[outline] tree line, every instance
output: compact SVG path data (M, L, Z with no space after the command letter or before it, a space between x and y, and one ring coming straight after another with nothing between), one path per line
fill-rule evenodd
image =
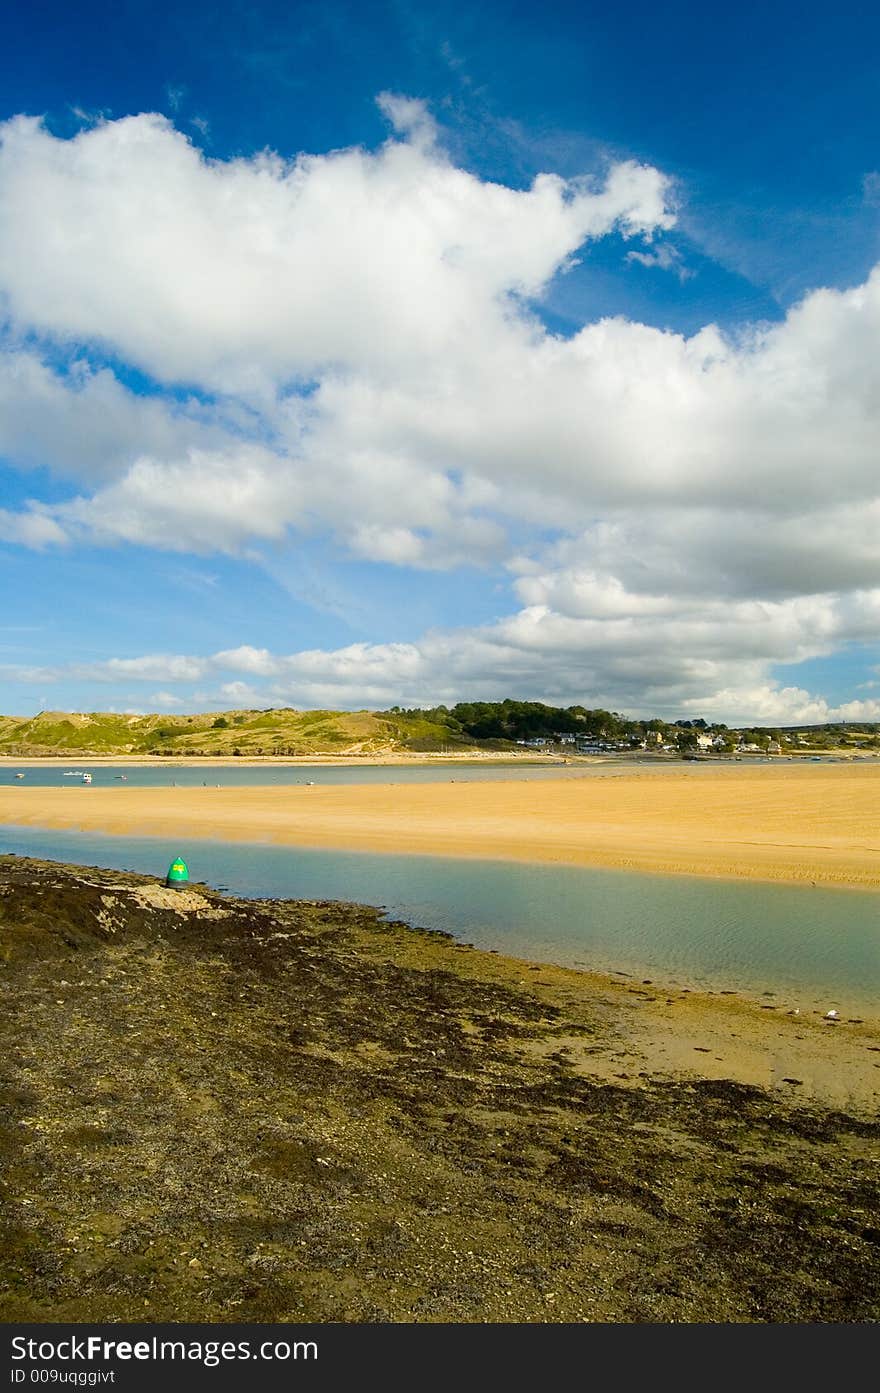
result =
M678 728L659 719L637 720L603 709L575 705L565 708L554 707L538 702L507 699L499 702L462 702L450 707L442 705L431 708L404 708L397 706L378 714L389 716L400 715L423 719L448 728L451 736L460 738L513 741L571 734L612 741L644 736L648 730L674 731ZM705 730L705 721L688 722L681 725Z
M641 741L651 732L659 732L664 743L684 749L697 747L699 734L710 730L726 738L725 745L732 751L740 741L764 749L774 740L782 743L789 732L807 732L815 745L831 744L844 733L851 736L876 737L880 731L880 723L839 723L805 727L740 727L733 731L723 722L708 723L702 718L669 721L656 717L644 719L628 718L617 712L577 705L562 708L535 701L506 699L498 702L460 702L451 707L442 704L431 708L407 708L396 706L376 715L419 718L447 728L454 740L495 740L512 742L570 734L608 742Z

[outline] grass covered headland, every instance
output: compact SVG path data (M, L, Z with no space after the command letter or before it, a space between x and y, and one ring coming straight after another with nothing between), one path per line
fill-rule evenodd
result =
M721 1080L663 1076L627 1062L611 999L597 990L594 978L477 952L444 936L386 921L375 908L331 903L235 900L199 886L177 892L148 877L0 857L2 1087L0 1317L5 1321L462 1322L871 1321L880 1309L879 1124L872 1118ZM619 1078L576 1068L577 1053L613 1060Z

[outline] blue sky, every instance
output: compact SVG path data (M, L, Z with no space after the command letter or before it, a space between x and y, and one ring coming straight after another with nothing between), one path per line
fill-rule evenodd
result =
M339 4L149 5L22 6L8 16L0 70L0 585L0 711L194 709L256 705L373 707L511 695L655 714L771 724L880 717L880 503L878 499L880 259L879 17L872 6L741 5L727 13L701 6Z

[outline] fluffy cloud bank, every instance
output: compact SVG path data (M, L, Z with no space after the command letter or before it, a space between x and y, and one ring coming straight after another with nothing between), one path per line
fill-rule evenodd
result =
M12 676L43 684L68 679L115 686L127 692L142 683L201 684L188 705L334 707L430 706L470 699L500 699L513 693L562 705L587 702L637 715L696 716L736 723L787 724L880 719L880 699L855 700L836 706L799 688L768 683L765 676L768 660L784 648L806 657L829 651L876 624L880 608L880 589L838 601L831 597L763 604L740 602L725 615L717 602L703 601L637 615L623 612L615 603L598 614L565 615L541 605L529 606L510 618L477 628L428 633L415 643L353 644L334 650L317 649L284 654L246 645L205 656L160 654L54 668L26 669ZM186 701L165 690L153 699L164 707L186 705Z
M418 138L391 140L376 153L353 149L287 162L268 152L252 159L209 161L163 118L152 114L103 123L68 140L55 139L38 121L22 117L5 124L0 158L0 278L13 322L49 335L103 343L163 382L192 381L219 391L265 393L278 385L335 366L396 371L401 362L447 353L467 335L490 336L504 326L503 296L534 295L581 244L619 227L630 235L669 226L673 218L664 205L665 181L656 170L630 163L615 165L597 188L543 174L525 192L487 183L450 164L425 133L427 117L392 101L385 105Z
M272 660L267 698L368 703L530 692L621 707L698 701L720 716L742 700L814 712L809 695L767 683L768 667L876 640L880 627L880 271L849 291L815 290L775 326L754 326L732 340L710 325L690 338L615 317L590 324L566 339L546 331L536 311L544 288L596 239L620 232L643 265L678 266L672 187L660 171L628 160L597 178L567 181L546 173L521 191L485 181L451 163L423 104L388 95L381 102L395 133L376 152L358 148L314 156L210 160L155 114L102 123L65 141L23 116L0 127L0 291L9 329L0 369L0 449L23 469L43 464L71 485L67 500L0 512L0 537L38 548L68 540L238 554L307 534L331 535L359 558L430 569L505 564L520 608L491 627L423 641ZM138 395L102 364L109 359L148 373L156 390ZM156 670L152 682L191 679ZM219 672L218 660L181 660Z

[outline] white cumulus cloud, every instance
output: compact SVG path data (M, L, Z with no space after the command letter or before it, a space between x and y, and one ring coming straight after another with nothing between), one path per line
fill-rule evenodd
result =
M378 149L210 160L165 118L152 114L95 122L71 139L58 139L37 119L21 116L0 126L0 296L8 324L0 370L0 452L22 471L46 467L70 486L67 497L0 510L0 539L26 546L130 544L180 552L276 553L302 536L330 537L355 557L407 570L506 565L515 601L500 600L498 622L419 640L281 657L248 646L212 657L123 659L79 668L85 679L162 682L245 682L248 691L346 704L532 693L617 706L704 702L706 713L751 699L763 710L822 710L822 699L772 682L769 668L880 638L880 269L849 290L815 289L776 323L725 334L711 323L689 336L610 316L563 337L544 328L539 311L543 291L599 238L620 232L634 261L683 273L671 180L632 159L576 180L543 172L524 190L493 183L455 165L424 102L388 92L379 99L393 132ZM146 396L122 384L106 359L146 372L154 382Z

